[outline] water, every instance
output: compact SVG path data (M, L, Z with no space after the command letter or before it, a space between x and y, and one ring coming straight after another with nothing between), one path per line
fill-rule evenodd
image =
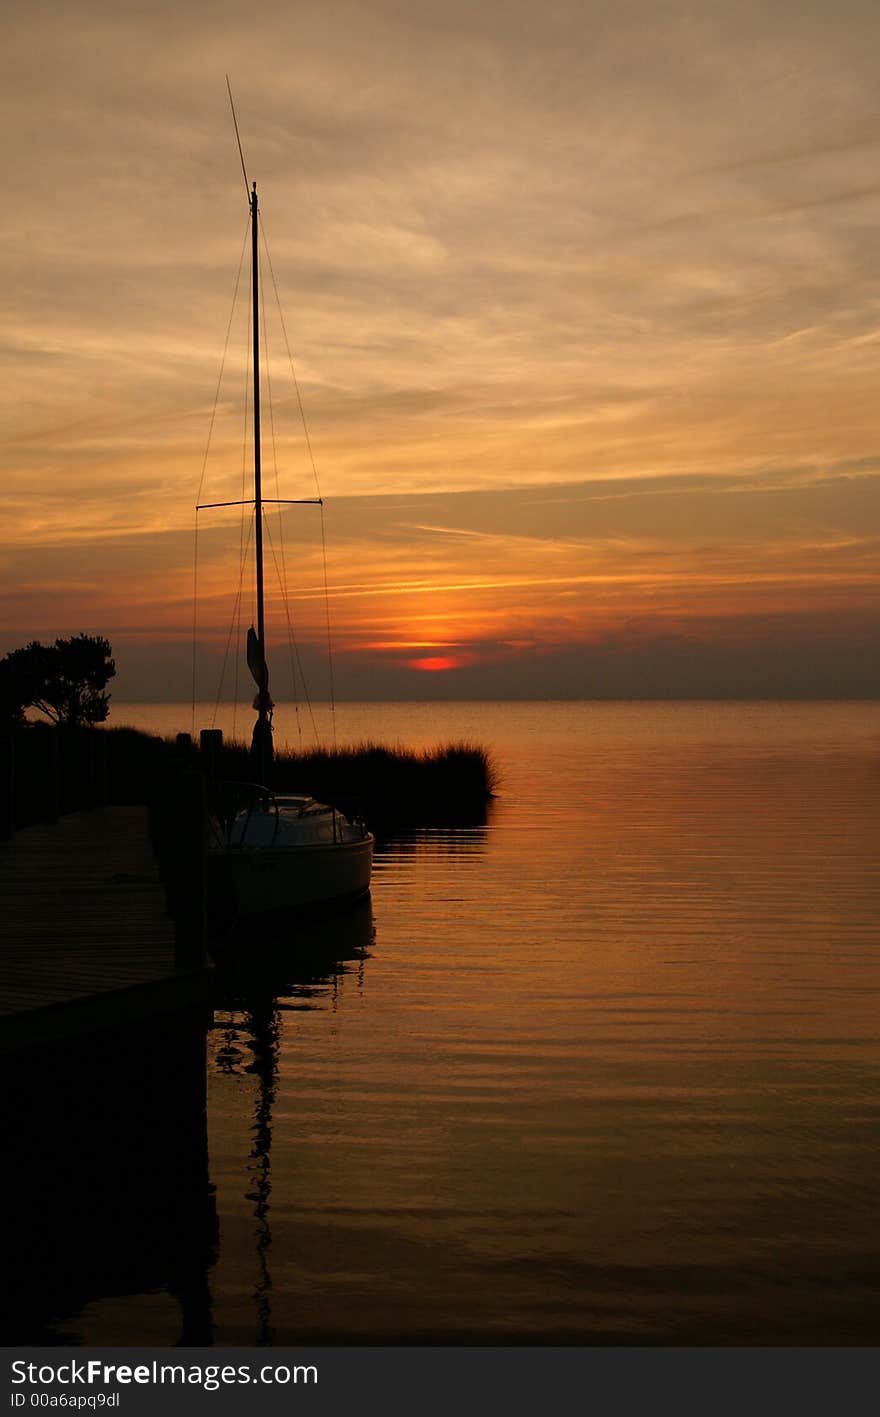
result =
M876 1182L880 1150L878 1004L880 709L874 704L565 704L341 705L339 735L421 745L464 736L489 745L501 771L500 793L484 826L410 834L377 850L372 905L330 928L308 957L283 949L263 971L226 984L209 1038L209 1150L220 1225L217 1259L207 1275L216 1344L432 1341L757 1344L876 1343L880 1307ZM73 1340L174 1343L181 1324L176 1299L163 1292L94 1301L64 1326ZM165 731L188 725L188 711L144 706L114 716Z

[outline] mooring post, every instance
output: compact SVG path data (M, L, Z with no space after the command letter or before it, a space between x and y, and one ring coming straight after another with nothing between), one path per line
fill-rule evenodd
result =
M204 967L207 961L207 814L205 778L201 772L186 771L180 774L177 785L177 810L174 821L171 870L174 876L175 964L178 969L195 969Z
M40 820L49 823L57 822L61 809L61 779L62 773L59 729L54 726L43 731L41 737L45 744L45 754L42 766L45 789L43 796L44 805Z
M200 764L206 780L208 806L213 810L216 804L217 782L222 760L223 748L223 732L219 729L201 729L200 734Z
M0 839L8 839L13 835L15 810L15 759L14 742L12 732L0 734L0 780L3 784L0 788Z
M95 806L104 807L108 805L110 799L109 784L109 744L107 734L101 730L93 730L93 736L95 752L94 771L95 784L94 792Z
M166 874L168 848L167 835L167 823L170 815L168 802L170 774L167 762L161 759L150 781L147 804L148 814L148 832L153 849L162 866L163 878Z
M79 805L90 811L99 805L96 771L96 758L95 729L90 727L86 729L85 754L85 774L83 800Z
M208 778L213 780L219 767L223 746L223 733L221 729L201 729L200 734L200 751L202 768Z

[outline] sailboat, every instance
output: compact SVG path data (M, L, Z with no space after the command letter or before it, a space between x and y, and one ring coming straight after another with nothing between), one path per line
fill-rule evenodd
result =
M270 694L265 631L263 547L263 503L261 484L261 454L258 203L255 181L249 193L252 246L253 420L254 490L247 503L202 504L206 506L253 505L255 520L256 623L247 634L247 664L256 685L254 703L257 713L251 743L251 766L256 782L231 784L225 807L218 792L211 818L208 848L209 872L240 918L272 912L292 912L339 904L362 897L369 891L374 838L361 822L350 822L341 812L304 794L278 795L265 785L270 780L273 760L273 701Z

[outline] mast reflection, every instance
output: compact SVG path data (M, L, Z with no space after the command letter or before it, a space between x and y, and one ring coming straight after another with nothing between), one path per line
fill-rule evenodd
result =
M341 977L354 973L359 991L363 988L365 962L374 937L372 905L368 898L335 918L313 922L307 927L277 924L266 934L239 932L217 961L215 1027L223 1039L213 1058L218 1073L253 1077L257 1083L250 1125L251 1144L247 1156L247 1187L244 1193L253 1217L252 1235L256 1272L253 1294L257 1347L274 1343L272 1318L271 1226L273 1117L279 1089L279 1065L284 1029L282 1015L296 1008L295 1000L313 1000L316 991L329 997L330 1008L336 1009Z

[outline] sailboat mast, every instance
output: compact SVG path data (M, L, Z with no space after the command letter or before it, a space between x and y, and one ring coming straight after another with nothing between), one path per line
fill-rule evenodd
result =
M258 204L256 186L254 181L250 201L252 230L253 352L254 385L253 390L254 440L254 480L257 634L261 658L265 664L264 594L261 459L260 373L259 284ZM265 721L268 715L267 694L261 689L258 707L260 720Z

